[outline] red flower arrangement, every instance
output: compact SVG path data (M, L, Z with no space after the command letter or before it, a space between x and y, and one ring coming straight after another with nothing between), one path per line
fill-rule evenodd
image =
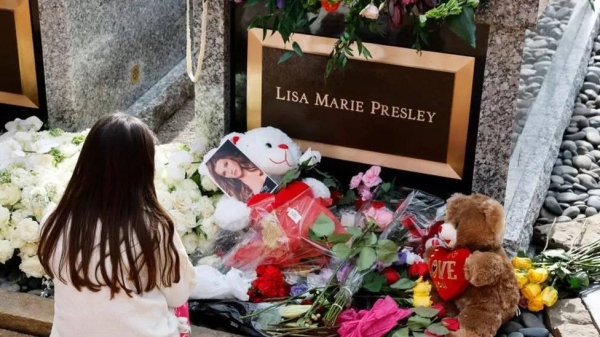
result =
M427 275L428 275L429 269L427 264L423 262L415 262L415 263L409 266L408 271L409 275L414 278L423 277Z
M269 299L285 297L289 294L290 286L285 281L284 276L278 268L270 265L263 265L256 268L257 279L252 282L251 287L248 292L251 302L256 303L265 301Z

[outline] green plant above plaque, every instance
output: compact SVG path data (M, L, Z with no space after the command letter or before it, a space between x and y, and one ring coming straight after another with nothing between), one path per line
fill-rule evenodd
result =
M248 6L263 5L268 8L267 14L256 16L248 28L252 29L259 26L263 28L263 39L267 38L267 27L280 34L286 44L292 44L292 49L281 56L279 63L285 62L295 55L303 56L303 46L293 38L293 34L309 27L317 17L311 19L311 15L322 10L333 12L339 11L345 14L343 30L330 52L325 71L326 78L335 70L344 70L350 57L358 55L368 59L372 58L371 52L362 41L358 33L360 29L367 28L369 31L384 34L379 18L386 15L389 20L389 26L392 31L398 30L408 19L413 21L414 48L418 51L427 43L428 32L446 23L450 29L470 45L475 48L475 28L474 10L478 5L480 0L235 0L235 2L244 3Z

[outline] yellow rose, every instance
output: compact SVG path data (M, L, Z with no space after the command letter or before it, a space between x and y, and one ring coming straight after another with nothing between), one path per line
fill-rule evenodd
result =
M513 257L512 264L515 269L521 269L523 270L532 268L532 263L530 259L528 258Z
M416 284L413 289L415 296L429 296L432 287L429 281L421 281L421 279L420 279L416 281Z
M543 303L548 307L549 307L553 306L556 302L558 298L558 293L556 289L551 286L548 286L542 291L541 296Z
M527 285L521 290L521 291L523 295L526 299L531 300L535 298L539 295L541 294L541 288L539 284L535 284L531 283Z
M542 295L541 294L539 295L533 299L529 299L528 302L528 309L533 312L538 312L543 310L544 308L544 304L542 299Z
M548 278L548 272L546 269L542 268L539 268L535 269L530 269L527 274L528 280L532 283L537 283L537 284L545 282Z
M528 283L528 279L526 274L522 272L515 272L516 278L518 282L519 288L519 289L523 289L524 286Z
M416 307L430 307L432 304L430 297L427 295L421 295L415 294L413 298L413 306Z

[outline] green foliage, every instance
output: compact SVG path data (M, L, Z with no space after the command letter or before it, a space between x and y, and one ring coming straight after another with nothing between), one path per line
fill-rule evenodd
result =
M333 221L328 216L323 213L321 213L317 218L311 229L317 237L321 238L329 236L333 234L335 230L335 225Z
M85 136L81 135L77 135L75 136L74 136L71 142L75 145L79 145L83 143L85 139Z
M386 278L380 274L376 272L371 272L366 275L365 276L363 282L363 288L364 288L371 292L375 293L379 293L382 289L386 282Z
M286 52L279 58L279 63L285 62L296 56L302 57L303 53L301 46L291 38L295 32L305 31L317 17L308 19L310 13L317 13L321 6L321 1L315 0L283 0L283 8L277 8L277 0L247 0L246 7L262 4L268 9L268 14L256 16L249 25L249 29L259 27L263 28L263 40L267 37L269 28L279 33L286 44L291 43L292 50ZM349 13L344 16L344 29L336 42L329 56L325 71L325 78L329 77L336 70L344 71L351 58L361 56L367 59L373 58L370 52L358 35L361 28L366 28L373 33L383 33L380 23L376 20L366 18L361 15L364 8L371 4L379 7L382 12L388 11L388 0L329 0L330 5L339 2L349 7ZM413 47L419 51L427 41L426 26L429 21L440 24L447 22L451 30L471 45L475 46L475 33L474 8L479 5L479 0L449 0L441 2L437 7L425 11L419 3L403 5L404 16L415 16L413 33L415 41Z
M60 135L64 134L64 131L58 128L55 128L49 131L50 136L55 137L62 136Z

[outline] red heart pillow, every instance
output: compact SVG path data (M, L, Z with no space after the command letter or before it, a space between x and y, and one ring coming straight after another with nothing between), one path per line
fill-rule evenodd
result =
M451 251L439 247L435 248L429 259L428 263L430 276L435 287L440 296L444 301L448 301L454 299L464 292L468 288L469 283L466 279L464 271L466 260L472 254L468 249L462 248Z

